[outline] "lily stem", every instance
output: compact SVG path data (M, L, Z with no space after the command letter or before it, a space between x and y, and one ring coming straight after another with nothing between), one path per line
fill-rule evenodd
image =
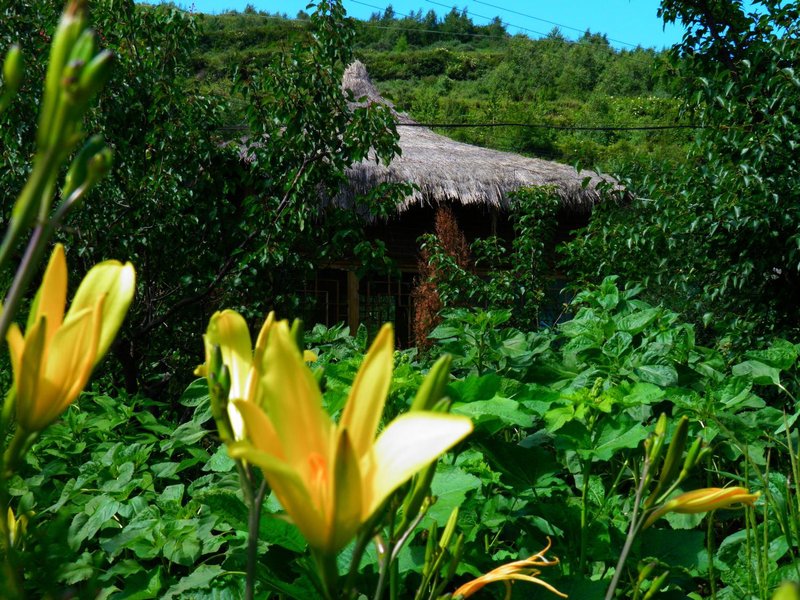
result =
M259 531L261 512L267 488L266 480L262 479L258 489L253 493L253 485L254 483L251 470L245 487L249 488L248 495L249 500L247 562L246 569L246 577L245 600L254 600L254 595Z
M588 541L588 491L592 466L591 459L587 459L584 464L583 473L583 482L581 494L581 527L580 542L579 565L579 573L583 574L585 569L587 547Z
M335 600L338 596L338 582L339 576L336 555L331 555L312 552L317 568L318 573L322 584L322 590L326 600Z
M15 462L19 447L29 438L18 430L9 447L0 452L0 530L2 558L2 573L0 573L0 583L6 598L10 600L21 600L24 596L21 574L12 537L11 529L12 525L9 521L10 496L8 490L8 480L12 471L9 462Z
M644 515L639 516L639 510L650 465L649 457L645 457L644 463L639 482L637 486L629 529L624 545L619 557L612 580L605 596L605 600L612 600L620 579L622 571L635 538L641 529L644 522Z

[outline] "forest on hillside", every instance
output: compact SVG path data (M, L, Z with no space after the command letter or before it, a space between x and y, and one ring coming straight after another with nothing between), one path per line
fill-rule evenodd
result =
M586 32L578 41L568 41L557 28L541 39L510 35L498 18L488 25L477 25L466 11L453 9L441 19L432 11L400 16L389 7L366 21L354 20L353 56L364 62L372 79L386 99L421 123L476 124L514 123L518 126L438 129L440 133L468 143L615 171L630 169L629 163L646 164L656 156L660 164L681 160L692 137L691 128L670 127L691 125L691 116L683 115L675 95L675 76L665 53L643 48L614 49L603 34ZM295 43L309 38L308 19L302 12L295 18L252 10L248 12L204 16L195 67L212 89L223 94L235 68L258 68Z
M0 598L456 600L475 598L800 600L800 371L800 187L796 179L800 158L800 1L662 0L658 15L686 26L683 41L665 52L613 48L602 34L589 32L572 42L555 30L540 39L509 35L498 20L479 26L467 12L396 14L388 9L364 22L349 18L340 0L319 0L297 17L248 11L211 16L125 0L20 0L0 5L0 193L4 230L0 244L0 386ZM382 95L419 122L470 126L435 131L474 144L596 168L617 178L586 193L578 231L558 229L569 208L557 185L520 187L499 207L466 207L460 198L431 207L407 205L415 186L387 181L341 200L356 165L390 165L400 152L397 116L381 102L361 102L341 86L346 68L363 60ZM328 313L318 282L335 271L339 292L368 310ZM391 250L395 234L410 231L415 267L401 296L402 271ZM402 340L400 314L415 320L414 337ZM449 165L467 179L475 165ZM567 286L553 307L552 287Z

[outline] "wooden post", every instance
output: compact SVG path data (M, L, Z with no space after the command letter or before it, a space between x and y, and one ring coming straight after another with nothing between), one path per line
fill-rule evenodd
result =
M348 323L350 330L350 335L355 336L358 331L360 310L359 303L359 280L357 274L353 271L347 271L347 289Z

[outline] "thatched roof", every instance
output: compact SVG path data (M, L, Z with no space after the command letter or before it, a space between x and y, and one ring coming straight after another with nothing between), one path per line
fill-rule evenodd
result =
M602 179L592 171L577 172L573 167L563 164L480 147L455 141L436 133L424 127L402 125L415 124L408 116L395 111L391 104L382 98L372 83L364 65L358 60L348 67L343 78L343 88L352 90L356 99L364 98L369 102L378 102L390 106L398 119L399 144L402 153L387 166L368 159L351 167L348 171L349 185L343 189L338 200L343 203L351 203L357 195L366 193L380 183L393 182L411 182L418 188L399 205L400 212L417 204L433 205L449 201L464 204L479 204L502 208L507 206L507 193L524 186L553 186L567 208L578 211L588 211L600 197L594 188ZM584 187L583 182L589 176L589 186Z

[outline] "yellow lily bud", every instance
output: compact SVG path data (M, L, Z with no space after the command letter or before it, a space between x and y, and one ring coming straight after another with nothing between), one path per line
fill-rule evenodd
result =
M244 424L240 412L232 401L234 399L252 402L261 402L258 394L258 382L261 376L264 349L275 318L274 312L269 313L263 325L254 348L252 347L250 333L246 322L240 314L232 310L225 310L214 313L211 318L204 339L206 360L204 364L197 368L195 374L209 378L215 370L212 366L216 347L221 354L222 363L228 370L230 381L228 397L214 399L226 406L228 424L217 424L221 432L230 429L236 442L245 438Z
M4 92L13 95L19 88L23 78L23 63L21 51L19 46L15 44L8 51L3 66L3 71L5 88Z
M548 544L543 550L526 559L512 562L501 566L459 587L451 596L456 600L472 596L489 583L498 582L503 582L510 593L510 585L515 581L525 581L539 585L564 599L568 596L537 577L542 572L537 568L553 566L559 564L559 559L548 560L545 555L552 544L548 537Z
M659 518L670 512L690 514L707 512L722 508L737 508L743 506L753 506L755 502L760 496L760 492L751 494L747 488L741 487L731 487L729 488L703 488L684 493L666 502L659 507L650 515L645 523L644 528L648 527Z
M84 388L94 367L105 354L122 322L132 299L135 286L135 272L130 263L123 265L116 261L107 261L95 266L84 279L68 312L64 315L67 287L67 265L63 247L59 244L54 249L45 272L41 286L35 298L24 337L16 323L12 325L7 336L14 375L17 420L20 427L27 432L41 431L61 414Z
M27 529L28 517L24 514L20 515L19 518L16 517L10 505L7 512L7 524L9 541L12 547L18 548L22 545Z

